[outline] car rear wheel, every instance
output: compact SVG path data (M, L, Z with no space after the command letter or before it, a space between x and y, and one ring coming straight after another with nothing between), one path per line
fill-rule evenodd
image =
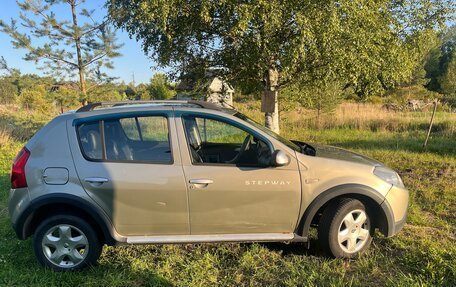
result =
M329 205L324 211L318 227L318 238L324 252L331 256L339 258L352 258L365 251L370 245L372 241L373 227L371 221L363 203L355 199L345 198Z
M78 270L95 263L100 255L102 248L95 231L87 222L77 217L69 215L57 215L49 218L44 221L38 226L34 236L33 243L34 250L37 258L40 263L57 271L67 271Z

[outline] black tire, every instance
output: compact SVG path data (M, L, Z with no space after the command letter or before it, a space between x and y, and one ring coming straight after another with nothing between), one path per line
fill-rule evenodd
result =
M349 198L343 198L329 204L325 209L320 220L318 228L318 240L323 252L327 255L338 258L351 258L355 257L366 250L370 245L372 241L373 231L373 225L369 215L366 211L364 204L358 200ZM353 225L346 224L350 221L349 213L353 219ZM363 224L359 223L365 218L361 214L365 215L367 219ZM339 234L341 238L339 243ZM349 220L344 220L345 217ZM362 217L355 217L357 215ZM347 239L343 241L346 237Z
M33 240L33 245L34 251L39 263L56 271L70 271L79 270L95 263L101 254L102 246L96 232L93 227L84 220L78 217L71 215L57 215L49 217L45 220L37 227ZM52 256L55 259L51 260Z

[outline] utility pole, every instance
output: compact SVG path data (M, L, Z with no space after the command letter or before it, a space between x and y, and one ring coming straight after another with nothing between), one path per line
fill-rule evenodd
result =
M437 98L434 102L434 106L432 115L430 121L429 127L425 141L423 145L424 148L426 148L431 132L434 120L434 119L436 112L438 103L438 99Z

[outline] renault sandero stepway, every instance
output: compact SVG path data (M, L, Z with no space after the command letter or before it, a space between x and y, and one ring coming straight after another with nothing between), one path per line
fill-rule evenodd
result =
M9 212L13 227L20 240L33 236L33 248L39 263L58 271L77 270L96 262L104 245L131 244L225 242L308 242L310 229L316 228L316 234L324 252L331 256L345 258L357 256L369 247L376 229L388 237L397 233L405 223L409 194L400 177L396 172L376 160L339 148L288 140L269 130L234 109L227 109L211 103L196 101L129 101L90 104L75 111L59 115L36 133L19 153L13 163L9 199Z

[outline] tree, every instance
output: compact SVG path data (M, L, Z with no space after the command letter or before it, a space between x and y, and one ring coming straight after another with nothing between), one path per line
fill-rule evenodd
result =
M20 71L16 69L9 67L6 60L2 55L0 58L0 71L3 70L4 70L11 75L14 74L20 74Z
M185 74L191 71L195 74L204 74L204 70L210 67L222 67L227 71L225 77L240 86L243 91L256 92L263 90L262 104L266 126L278 132L278 94L280 90L295 83L310 83L316 80L320 83L326 83L342 77L347 86L355 86L358 93L368 93L376 87L401 81L411 71L413 57L409 57L406 40L412 35L444 21L451 0L435 0L431 2L425 0L401 1L384 0L380 1L322 1L318 0L304 1L295 0L245 1L232 0L214 1L189 1L179 0L171 1L149 0L109 0L108 5L110 16L118 27L124 28L142 42L144 50L162 66L172 66L175 73ZM414 21L419 21L420 26L407 26Z
M304 107L316 111L317 126L319 127L321 115L328 112L333 112L335 108L339 105L343 98L342 84L336 82L328 83L320 83L316 82L311 85L300 86L300 83L294 84L284 89L282 93L282 96L299 104Z
M439 79L439 83L440 85L441 91L444 95L444 99L450 106L455 107L456 105L456 50L453 50L451 56L449 58L445 68L446 68L443 74Z
M151 98L150 90L148 86L142 83L135 87L135 96L136 100L150 100Z
M443 93L445 93L441 86L441 80L447 72L447 70L453 57L453 55L456 51L456 25L453 25L439 35L439 39L437 45L431 50L424 66L426 73L426 77L430 80L426 87L431 90Z
M94 20L93 15L95 11L82 8L85 0L25 0L16 2L21 10L20 19L21 29L18 28L17 19L12 19L9 25L0 19L0 30L11 37L14 47L28 50L24 60L42 63L45 70L52 75L59 77L65 76L72 77L77 73L79 78L79 89L83 96L83 102L87 103L87 91L91 88L86 86L86 78L104 76L100 71L100 67L113 68L111 58L120 56L118 49L122 46L117 44L115 34L108 21L104 20L100 23ZM67 6L71 13L71 20L58 21L55 11L55 7L62 4ZM24 28L27 32L22 32Z
M443 37L443 41L441 48L441 55L439 63L439 70L440 74L437 79L439 88L439 92L444 93L444 100L452 107L456 106L456 26L452 26L448 31Z
M170 88L170 84L168 82L166 75L160 73L156 73L151 79L149 87L150 94L153 99L162 100L166 100L170 99L175 95L175 91Z
M456 49L453 53L453 55L449 60L449 61L446 66L446 69L444 73L440 78L440 84L441 90L443 94L456 94Z

